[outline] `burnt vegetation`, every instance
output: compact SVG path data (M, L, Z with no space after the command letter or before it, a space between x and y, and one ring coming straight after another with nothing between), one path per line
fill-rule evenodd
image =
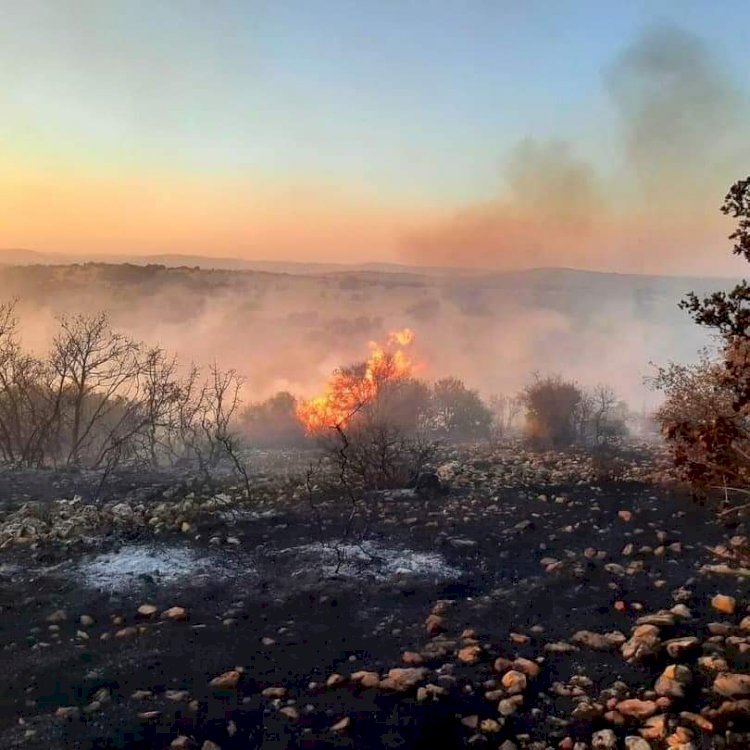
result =
M695 321L718 335L719 353L706 350L695 364L664 364L651 380L664 399L655 414L635 414L610 384L582 384L565 372L533 372L519 392L489 395L454 375L429 380L409 356L412 332L405 328L372 345L369 359L334 370L322 394L311 399L287 389L254 401L252 385L235 369L193 364L123 333L105 314L61 316L45 352L26 347L20 332L23 301L0 306L0 553L0 631L5 659L0 734L8 747L153 748L377 748L488 747L502 750L716 748L738 750L750 744L747 591L750 563L747 524L750 490L750 292L744 282L731 291L689 296L682 304ZM723 210L738 220L734 252L750 261L750 179L732 187ZM363 315L332 321L336 337L378 337L386 326L383 317ZM127 267L113 277L124 289L165 272ZM368 279L327 279L328 286L367 296ZM495 296L459 298L478 320ZM269 295L295 283L280 276L268 282ZM318 317L299 313L294 322L319 324ZM690 503L690 492L717 503ZM207 278L188 273L197 288Z
M147 347L112 329L106 315L62 317L48 354L42 358L24 350L19 339L14 303L0 306L0 453L8 467L34 469L53 468L98 470L105 476L120 466L158 468L192 462L206 475L225 457L238 465L233 431L242 381L236 372L212 366L202 373L195 365L182 369L176 359L159 348Z
M692 293L682 301L681 307L689 313L696 323L715 333L718 343L716 354L704 352L698 363L691 365L670 364L659 369L654 379L655 386L664 393L665 399L656 416L666 438L679 474L702 495L717 491L723 493L725 505L722 512L731 513L745 511L750 505L735 500L748 496L750 483L750 433L748 429L750 409L750 288L745 279L728 292L718 292L702 297ZM750 178L733 184L720 210L737 221L736 229L731 235L733 253L750 262Z
M42 357L23 349L15 303L0 305L0 455L7 466L21 468L65 468L109 470L122 466L154 468L193 464L206 473L224 459L240 468L245 448L267 449L300 448L337 443L345 429L350 470L358 472L363 487L397 487L413 482L437 444L525 436L537 446L561 448L615 440L626 433L627 408L606 385L588 391L560 376L536 377L518 396L493 396L487 401L457 377L446 377L431 383L390 371L381 373L376 395L356 391L364 376L365 362L342 369L351 390L346 396L351 407L347 418L314 435L306 431L298 416L299 399L285 390L259 402L243 403L243 379L236 371L186 364L159 347L149 347L113 329L106 314L61 316L49 352Z

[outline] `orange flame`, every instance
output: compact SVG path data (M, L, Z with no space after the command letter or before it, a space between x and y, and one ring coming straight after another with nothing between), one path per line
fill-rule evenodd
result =
M414 333L410 328L389 333L385 344L369 341L370 356L362 366L342 369L333 373L323 394L309 400L301 401L297 408L297 416L309 434L345 425L362 407L374 400L385 383L411 376L414 366L405 350L414 342Z

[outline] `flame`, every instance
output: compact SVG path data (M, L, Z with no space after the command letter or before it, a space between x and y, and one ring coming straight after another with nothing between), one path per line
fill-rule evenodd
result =
M336 370L330 378L323 394L300 402L297 409L297 415L308 434L345 425L359 410L376 399L380 390L386 383L411 376L414 368L406 350L414 342L414 332L407 328L388 334L385 344L369 341L370 355L363 366Z
M389 346L394 346L407 347L413 343L414 339L414 332L409 328L401 329L403 330L391 332L388 337L388 342ZM372 341L370 346L373 346Z

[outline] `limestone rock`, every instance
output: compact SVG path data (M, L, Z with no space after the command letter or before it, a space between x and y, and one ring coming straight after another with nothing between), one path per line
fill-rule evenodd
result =
M746 698L750 697L750 675L725 672L721 672L716 677L713 684L713 690L721 696L734 699L739 698Z

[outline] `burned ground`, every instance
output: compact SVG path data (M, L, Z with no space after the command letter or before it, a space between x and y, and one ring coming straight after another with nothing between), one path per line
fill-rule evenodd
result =
M516 451L464 449L444 458L449 491L426 499L409 492L377 493L367 500L372 511L368 540L360 546L339 543L342 508L334 503L312 510L287 477L267 472L263 492L252 504L235 502L230 488L216 501L185 485L179 493L169 492L166 476L123 482L97 512L105 527L69 530L67 538L19 542L24 496L41 494L41 487L6 478L5 536L0 567L2 736L7 747L154 748L173 746L215 748L355 747L366 748L503 747L571 747L610 727L620 739L648 729L654 714L665 717L663 736L649 739L653 748L676 734L694 747L747 746L743 700L729 701L713 692L714 669L735 673L749 669L747 629L741 626L746 595L743 578L704 570L718 561L710 550L743 530L718 526L709 510L693 503L683 492L648 482L641 458L619 482L597 483L586 457L537 455ZM658 676L672 663L689 665L693 679L682 698L657 696L653 689ZM641 618L657 623L658 645L626 662L621 645ZM711 598L720 591L740 603L725 614L712 610ZM47 477L47 502L75 480ZM673 658L664 644L677 637L696 637ZM620 708L626 698L638 698L639 719ZM383 680L391 669L402 666L419 671ZM178 509L165 521L156 506Z

